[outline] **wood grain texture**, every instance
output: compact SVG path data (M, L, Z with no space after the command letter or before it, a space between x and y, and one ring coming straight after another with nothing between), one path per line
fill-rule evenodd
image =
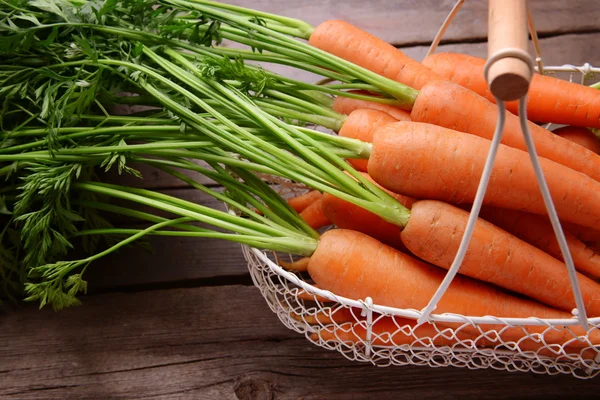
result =
M343 19L395 45L404 46L418 43L429 44L455 3L455 0L425 0L421 1L401 0L373 0L369 1L353 0L340 1L330 0L231 0L227 2L259 10L304 20L315 26L328 19ZM600 3L587 0L566 1L556 0L528 0L536 28L540 35L544 35L578 31L598 30L597 22L600 17ZM444 36L444 40L459 41L478 39L484 41L487 36L487 1L466 1Z
M587 62L594 66L600 66L600 52L594 51L596 45L600 39L600 33L590 33L586 34L567 34L549 38L541 39L540 44L543 60L545 65L562 65L566 64L581 65ZM487 43L462 43L460 44L454 44L442 45L437 48L436 52L457 52L483 58L487 58ZM416 60L422 60L428 51L428 46L416 46L401 50ZM535 54L533 47L530 42L529 46L531 54Z
M92 296L84 299L84 306L56 313L31 307L6 313L0 320L0 399L237 399L399 399L472 399L517 398L537 399L566 398L597 399L598 379L582 381L566 375L549 376L488 370L473 371L459 368L397 367L380 368L347 360L340 354L314 346L301 335L286 329L269 309L256 288L240 286L224 286Z

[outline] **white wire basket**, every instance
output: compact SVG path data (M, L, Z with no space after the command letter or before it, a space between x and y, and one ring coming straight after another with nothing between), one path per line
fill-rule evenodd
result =
M578 319L551 320L536 318L504 318L500 316L468 316L453 314L432 314L425 324L418 327L416 323L421 314L420 310L395 308L373 303L371 299L350 299L319 289L312 284L307 274L289 272L277 264L282 255L262 251L243 245L242 250L254 283L258 287L270 308L286 327L304 335L311 342L326 349L338 351L350 360L369 363L380 366L416 365L434 367L463 367L471 369L492 369L554 375L569 374L581 379L593 378L600 373L600 346L592 343L591 336L600 334L600 318L588 318L590 328L585 335L574 333L573 327L581 328ZM537 70L545 74L561 72L569 73L573 82L579 74L582 83L600 70L589 65L543 66L531 18L530 27L537 55ZM459 0L432 43L430 53L435 50L441 36L464 0ZM553 342L552 337L559 333L567 333L571 339L566 341ZM513 341L506 335L509 330L517 330L519 338Z

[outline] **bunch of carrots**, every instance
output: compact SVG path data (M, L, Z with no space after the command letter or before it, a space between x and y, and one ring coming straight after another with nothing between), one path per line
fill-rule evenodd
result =
M82 119L67 127L38 115L31 116L16 107L12 116L18 121L2 133L4 141L17 140L0 149L0 161L17 163L0 169L0 174L31 173L23 164L27 151L45 162L79 163L92 167L104 164L106 156L150 164L228 203L245 218L235 218L154 193L77 180L75 173L68 178L74 192L117 198L175 214L172 221L155 215L78 200L86 206L134 215L155 225L143 231L89 230L86 235L111 234L128 235L127 243L149 234L171 234L215 237L306 257L284 267L307 271L317 287L354 300L371 297L376 304L407 309L423 309L441 283L459 248L499 114L483 78L483 61L457 54L437 54L419 63L387 43L343 21L328 21L315 28L296 20L206 0L164 0L157 9L152 2L138 1L136 13L164 17L170 28L144 24L144 18L130 18L118 2L109 2L88 20L42 7L31 12L37 22L10 34L26 37L28 29L58 29L38 21L49 13L63 24L52 40L68 41L69 36L85 32L93 46L85 47L77 59L44 66L44 79L56 79L48 70L78 67L96 77L94 70L126 82L140 104L161 108L170 116L136 117L114 131L140 128L126 145L105 146L116 137L91 139L113 116L96 125L88 118L84 130L73 133ZM438 305L436 313L524 318L570 319L575 306L574 293L531 166L517 116L509 113L481 214L460 271ZM600 242L600 149L593 129L600 129L600 90L543 76L534 76L526 106L537 151L578 272L577 276L588 316L600 318L600 257L595 250ZM495 340L519 343L520 348L548 353L544 345L552 342L595 358L600 332L595 326L588 332L577 326L555 330L537 326L508 328L499 324L491 327L501 332ZM373 328L383 344L406 343L434 336L434 325L382 316ZM50 259L34 267L36 283L30 286L30 300L43 299L46 279L61 289L75 270L91 260L65 265ZM344 311L338 315L316 315L315 320L338 328L317 331L321 340L364 341L367 334L355 317ZM339 83L320 85L294 81L248 64L244 61L264 61L309 70ZM255 173L283 177L311 188L305 195L283 201ZM188 168L217 180L229 189L224 195L213 192L175 170ZM477 328L464 326L452 340L432 341L436 346L479 337ZM226 235L192 228L191 222L203 222L232 232ZM218 47L221 38L247 45L257 52ZM533 122L550 122L569 125L552 133ZM13 49L8 60L15 72L24 55ZM38 57L51 43L41 41L28 52ZM306 122L334 130L333 136L305 127ZM163 123L161 134L144 132L143 127ZM189 159L207 161L214 172L199 167ZM411 325L413 334L402 336L397 327ZM495 347L494 339L485 338L480 345ZM78 146L74 134L91 142ZM337 227L320 234L315 230L331 225ZM74 81L64 96L74 96ZM113 43L115 37L134 44ZM66 73L56 80L70 81ZM87 54L101 48L104 54ZM24 11L19 6L12 17ZM460 324L445 324L449 330Z

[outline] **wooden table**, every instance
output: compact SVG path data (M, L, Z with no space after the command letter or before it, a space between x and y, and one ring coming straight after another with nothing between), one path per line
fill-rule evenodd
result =
M347 360L342 355L313 346L302 336L285 328L268 308L258 290L253 286L238 245L219 241L176 238L150 239L154 253L131 247L99 263L89 271L90 293L83 300L83 306L58 313L29 306L3 311L0 320L0 399L115 399L119 398L271 399L526 398L598 398L600 379L578 380L570 376L545 376L489 370L469 370L456 368L398 367L380 368ZM236 0L240 4L304 19L314 24L330 18L345 19L391 42L420 61L454 1L362 0L333 1L329 0ZM600 65L600 3L593 1L554 1L530 0L546 64L554 65L567 63ZM468 1L447 33L439 51L458 51L486 57L486 1ZM212 206L221 207L215 201L156 172L145 170L145 182L124 179L128 184L149 187Z

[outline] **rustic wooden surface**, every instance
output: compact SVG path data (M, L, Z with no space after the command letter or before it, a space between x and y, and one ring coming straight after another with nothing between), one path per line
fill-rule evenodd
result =
M286 329L268 309L258 291L251 286L218 286L90 296L82 307L55 314L48 310L40 312L32 307L5 315L0 321L0 399L131 399L138 398L241 399L339 399L472 399L511 398L543 399L558 398L597 399L598 380L581 381L567 376L548 376L488 370L471 371L458 368L400 367L379 368L347 360L339 354L313 346L301 335Z
M176 238L152 238L153 253L132 246L101 261L89 269L90 294L84 298L84 306L59 312L28 307L6 310L0 316L0 399L126 399L149 398L172 399L282 399L511 398L598 398L600 378L584 381L568 376L542 376L534 374L452 368L402 367L379 368L346 360L342 355L316 347L300 335L286 329L269 309L252 283L238 245L219 241ZM389 41L417 60L422 59L432 39L454 1L375 0L371 1L297 0L235 0L234 3L305 19L314 24L330 18L342 18ZM596 43L600 43L600 3L593 1L529 0L536 26L540 32L542 50L546 64L585 63L600 66L600 55ZM456 51L486 57L486 2L468 0L437 51ZM162 173L144 169L145 181L120 177L122 183L157 189L210 206L222 206ZM302 79L311 79L310 75L298 74Z

